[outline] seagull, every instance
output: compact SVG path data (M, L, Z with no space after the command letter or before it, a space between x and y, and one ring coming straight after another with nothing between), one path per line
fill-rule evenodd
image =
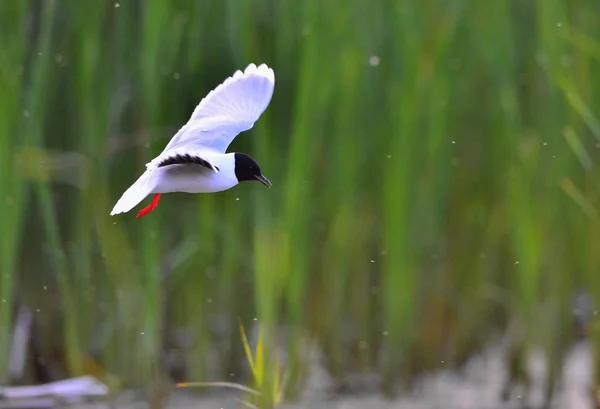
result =
M225 153L228 147L237 135L252 128L269 104L272 97L275 83L274 71L265 64L257 66L252 63L243 72L238 70L203 98L193 112L189 120L173 137L162 152L155 158L146 164L146 170L124 193L115 205L110 214L114 215L128 212L150 195L154 195L151 204L139 211L137 218L147 215L157 207L162 194L174 192L199 193L212 193L227 190L244 181L258 181L270 188L272 183L264 176L258 163L249 155L238 152Z

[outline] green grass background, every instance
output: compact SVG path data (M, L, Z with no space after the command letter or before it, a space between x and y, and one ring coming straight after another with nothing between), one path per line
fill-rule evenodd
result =
M597 113L600 85L600 20L593 0L484 1L476 0L305 0L44 1L4 0L0 4L0 379L5 379L15 306L23 304L32 308L43 351L63 350L59 363L65 376L86 373L86 356L91 352L127 386L145 385L160 373L166 334L185 327L194 335L182 351L189 380L207 380L207 351L225 341L213 332L215 318L227 331L219 379L239 371L244 358L237 318L248 328L256 321L265 329L267 343L280 323L290 331L286 343L291 386L301 385L306 372L300 339L311 338L323 349L328 370L340 379L350 371L376 371L383 375L383 389L392 393L396 380L407 381L424 370L455 366L512 327L518 329L514 345L515 374L531 346L543 346L555 372L572 338L571 300L580 287L600 297L600 225L598 217L598 156L600 129ZM272 103L255 127L235 140L230 149L252 154L275 186L270 191L252 182L215 195L167 195L153 214L138 221L133 213L110 218L113 204L188 117L201 98L225 78L250 63L266 63L275 69L276 85Z

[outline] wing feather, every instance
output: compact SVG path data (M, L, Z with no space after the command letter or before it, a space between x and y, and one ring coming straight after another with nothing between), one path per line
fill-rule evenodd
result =
M207 160L199 156L192 154L186 153L181 154L176 154L168 156L165 156L163 160L157 164L157 168L173 165L197 165L202 166L215 172L219 172L219 168L214 165Z
M265 64L258 65L250 64L243 72L239 70L210 92L200 102L193 112L189 120L174 136L159 156L146 165L149 169L155 167L167 156L171 156L175 151L184 152L208 150L217 153L224 153L235 137L241 132L251 129L270 103L273 94L275 81L274 71Z

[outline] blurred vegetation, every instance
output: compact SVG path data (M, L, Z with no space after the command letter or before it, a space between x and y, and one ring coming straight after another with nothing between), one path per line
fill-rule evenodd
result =
M600 298L600 236L597 153L600 146L600 124L596 112L600 96L600 27L596 2L590 0L486 1L233 0L59 1L0 1L0 381L5 380L16 306L26 305L34 312L36 350L57 377L89 372L91 356L126 386L147 385L162 377L174 359L184 363L179 381L244 381L249 373L237 319L247 328L258 322L262 329L261 348L272 352L276 341L286 351L289 397L300 390L309 370L304 354L308 339L322 349L327 369L341 382L350 371L381 373L383 390L390 394L425 370L454 367L508 331L512 336L510 361L513 378L522 381L524 356L534 345L545 348L554 377L573 338L571 301L581 288ZM275 94L269 108L251 131L241 135L229 149L251 153L275 186L271 191L251 183L214 195L167 195L153 214L139 221L133 213L110 218L113 204L188 117L201 98L224 79L251 62L269 64L276 72ZM265 353L265 368L280 359ZM600 346L600 334L591 331L596 346ZM31 361L27 379L34 377Z

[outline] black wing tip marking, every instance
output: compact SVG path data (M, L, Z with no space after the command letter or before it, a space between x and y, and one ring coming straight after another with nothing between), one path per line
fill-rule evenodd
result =
M207 168L211 170L215 170L218 172L220 169L204 159L200 157L188 154L176 154L178 155L171 156L165 159L158 163L157 167L163 167L171 165L184 164L194 164L202 166Z

